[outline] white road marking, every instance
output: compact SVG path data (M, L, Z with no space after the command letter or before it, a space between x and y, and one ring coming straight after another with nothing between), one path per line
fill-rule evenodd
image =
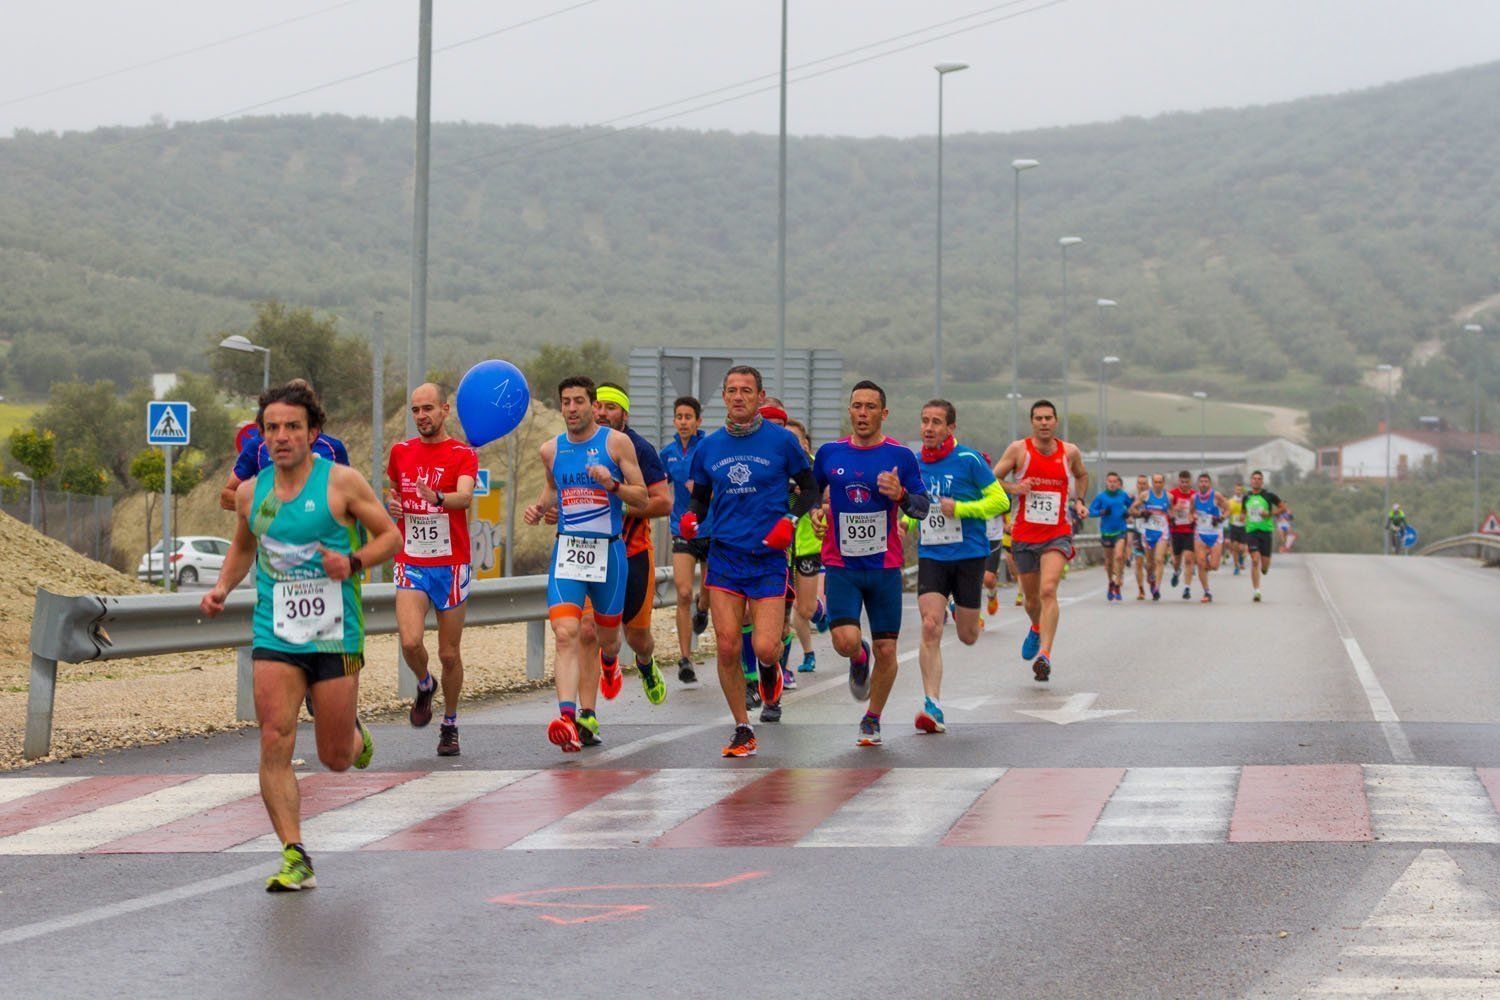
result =
M207 775L55 822L28 829L0 839L0 854L62 854L83 852L121 838L148 830L256 793L259 787L256 774L229 773Z
M1100 695L1085 692L1071 695L1060 708L1044 710L1038 709L1016 709L1018 713L1061 725L1131 713L1135 711L1130 709L1098 710L1089 708Z
M1485 788L1472 768L1381 765L1365 765L1364 770L1366 795L1369 806L1372 832L1376 840L1403 842L1500 843L1500 818Z
M1444 849L1426 849L1409 865L1339 957L1339 970L1327 975L1305 995L1320 996L1358 996L1395 995L1473 997L1500 995L1500 912L1496 900L1466 882L1462 871Z
M1226 842L1239 776L1239 767L1156 767L1129 769L1106 805L1088 840L1089 845L1214 843Z
M303 840L318 852L355 850L535 773L527 770L433 772L304 821L302 825ZM272 833L229 849L235 852L276 852L282 847Z
M890 846L933 846L991 785L1006 772L1003 768L916 768L891 770L859 793L801 840L798 847Z
M510 850L553 849L589 849L642 847L738 789L764 776L764 770L731 770L677 769L658 771L575 812L511 845Z
M1413 764L1415 757L1398 716L1346 620L1336 606L1318 569L1316 559L1308 558L1305 563L1322 600L1333 621L1365 694L1375 721L1379 723L1393 760L1399 764Z
M55 777L41 777L27 776L0 779L0 803L5 803L70 784L77 781L83 780L83 776Z

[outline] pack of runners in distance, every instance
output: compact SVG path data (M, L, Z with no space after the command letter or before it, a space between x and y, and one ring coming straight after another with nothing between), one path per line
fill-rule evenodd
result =
M917 452L884 434L886 396L878 384L861 380L849 396L850 436L810 452L807 430L765 394L758 370L735 365L724 379L725 426L704 434L699 401L685 396L674 404L674 438L660 452L628 426L629 398L622 387L574 375L556 387L566 430L540 447L546 485L523 519L557 527L547 573L549 617L556 643L557 717L547 725L547 738L569 753L600 742L596 696L614 699L624 683L619 658L623 631L649 703L661 704L668 694L650 630L654 576L650 520L668 516L677 587L678 680L693 683L692 640L714 621L719 682L736 723L723 757L753 757L758 744L748 713L767 723L781 720L783 692L816 667L810 631L830 631L835 651L848 662L848 689L865 706L855 737L861 747L881 744L881 719L896 677L905 533L917 531L922 705L914 720L919 731L943 733L941 636L950 616L961 642L973 645L982 629L981 597L996 614L999 561L1007 560L1031 624L1020 649L1039 683L1049 680L1059 618L1058 585L1074 553L1074 526L1092 514L1100 519L1113 600L1118 600L1129 552L1157 597L1170 542L1174 567L1206 576L1218 566L1223 521L1238 559L1248 550L1256 587L1270 560L1270 525L1286 506L1253 475L1250 493L1225 498L1206 480L1165 493L1161 475L1128 496L1115 475L1088 505L1088 475L1077 446L1058 440L1056 407L1042 399L1030 407L1031 435L1011 443L997 462L956 441L957 411L944 399L924 404ZM439 685L445 701L437 754L458 756L457 712L463 677L460 643L471 574L467 516L477 476L477 454L445 431L451 406L442 387L425 383L410 398L418 435L391 448L383 503L328 434L316 393L300 379L261 394L256 437L247 443L220 500L237 515L234 539L218 581L201 601L205 616L222 613L228 594L254 568L257 591L253 651L263 799L283 849L281 870L267 880L267 891L293 891L317 884L300 836L300 799L291 761L300 706L313 713L319 759L334 772L370 765L374 739L355 713L364 649L360 572L394 557L399 639L404 660L419 680L410 724L426 726ZM428 607L436 611L441 682L431 676L423 632ZM797 672L789 668L793 634L805 653ZM702 564L702 588L694 598L694 575Z

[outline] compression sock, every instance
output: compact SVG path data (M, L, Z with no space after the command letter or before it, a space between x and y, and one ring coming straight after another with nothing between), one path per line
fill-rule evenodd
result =
M782 652L780 658L780 665L782 669L786 669L789 664L790 654L793 636L790 634L786 634L783 639Z
M577 717L577 707L575 702L571 701L559 701L559 712L561 716L572 719Z
M447 714L445 713L442 718L442 725L451 726L456 726L456 713L452 714Z
M430 671L425 677L419 680L418 687L421 692L426 693L433 691L436 686L436 681Z
M754 627L747 625L742 627L742 645L741 652L742 674L749 679L757 678L755 666L757 659L754 651L752 637Z

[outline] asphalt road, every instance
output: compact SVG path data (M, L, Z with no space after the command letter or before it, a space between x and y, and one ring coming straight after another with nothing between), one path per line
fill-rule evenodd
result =
M910 726L920 700L913 608L900 646L905 657L879 749L855 748L856 707L825 638L779 726L760 726L761 754L748 762L719 759L728 717L715 682L673 689L665 706L649 707L631 679L619 700L601 705L606 747L564 759L544 738L549 697L472 708L461 717L464 753L455 763L432 756L437 732L381 725L370 772L324 775L303 732L305 836L321 885L295 897L260 891L274 861L255 790L254 734L227 735L33 769L0 781L0 962L8 995L395 996L697 996L857 997L927 993L967 996L1500 996L1500 574L1454 560L1279 556L1256 606L1246 578L1219 573L1212 606L1168 592L1160 603L1106 605L1099 570L1072 574L1051 684L1036 684L1018 654L1022 614L1007 603L973 648L946 644L948 734L924 737Z

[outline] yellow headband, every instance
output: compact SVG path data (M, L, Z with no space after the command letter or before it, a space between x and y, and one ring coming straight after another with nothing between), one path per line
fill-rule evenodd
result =
M596 399L602 402L616 403L622 410L629 412L630 408L629 398L627 394L621 390L610 386L605 386L596 389Z

